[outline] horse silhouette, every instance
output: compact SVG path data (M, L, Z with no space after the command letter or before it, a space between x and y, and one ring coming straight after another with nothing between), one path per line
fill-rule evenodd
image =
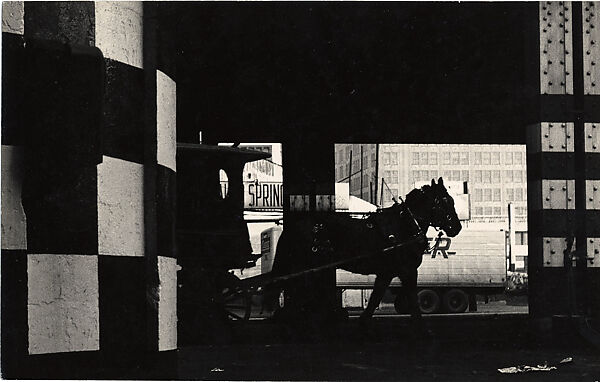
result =
M454 206L454 200L448 193L441 177L437 183L433 179L431 184L413 190L407 195L404 203L398 203L370 214L366 218L360 219L353 218L346 214L332 214L306 221L304 227L296 227L293 237L284 230L278 243L272 271L274 276L289 274L304 268L317 267L325 263L340 262L339 268L355 273L366 275L375 274L376 278L368 304L360 318L361 326L367 327L386 290L394 277L400 277L404 294L408 297L408 304L413 321L417 322L421 316L417 298L417 277L423 254L429 245L425 234L430 226L441 229L450 237L456 236L462 228Z

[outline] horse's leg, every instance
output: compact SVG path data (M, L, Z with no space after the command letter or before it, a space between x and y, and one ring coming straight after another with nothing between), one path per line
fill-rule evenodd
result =
M378 274L375 281L372 293L371 294L366 308L363 312L360 317L360 321L361 325L366 326L372 317L375 310L379 305L382 299L385 292L389 286L393 277L387 274Z
M423 323L417 295L417 284L418 272L416 267L411 269L407 269L402 272L400 277L402 282L402 286L405 291L408 301L411 317L411 325L416 332L423 332Z

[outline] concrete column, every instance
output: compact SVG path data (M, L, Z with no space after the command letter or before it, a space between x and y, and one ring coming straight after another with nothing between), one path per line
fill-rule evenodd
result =
M328 258L315 258L315 254L308 249L306 240L310 240L313 225L323 216L333 212L335 208L335 187L334 144L330 142L324 142L319 139L319 135L307 127L289 131L299 135L287 138L283 143L284 191L284 205L285 225L284 229L290 248L307 248L307 251L295 251L293 262L297 270L307 269L320 264L324 264L332 260ZM306 322L313 322L313 329L321 327L338 313L341 308L338 303L335 284L336 280L334 268L312 275L291 280L285 292L287 309L302 311L301 316L305 314Z
M159 54L157 6L134 2L85 2L31 3L5 2L3 6L3 60L3 78L17 78L7 84L12 97L3 92L2 155L2 341L12 352L3 352L2 367L5 378L171 378L175 376L176 323L176 262L174 250L175 156L175 112L176 92L173 57ZM162 70L161 63L168 62L168 70Z
M2 76L3 80L2 93L2 122L1 175L2 179L1 202L1 295L1 314L3 318L1 324L2 341L4 349L12 349L11 353L3 351L1 368L5 377L14 376L19 360L27 351L27 221L22 202L21 194L24 172L24 147L21 138L20 105L24 95L18 80L22 77L22 68L24 48L24 3L20 2L2 2Z

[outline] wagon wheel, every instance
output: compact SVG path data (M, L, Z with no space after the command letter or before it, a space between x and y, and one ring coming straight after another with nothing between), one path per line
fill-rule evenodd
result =
M228 319L235 320L249 320L251 313L252 303L251 294L246 290L238 290L240 279L236 276L228 272L225 277L221 279L221 287L222 297L221 302L222 308ZM234 291L237 293L230 293Z
M234 320L249 320L251 315L252 301L250 293L246 291L244 291L234 295L230 295L224 298L223 304L223 308L229 319Z

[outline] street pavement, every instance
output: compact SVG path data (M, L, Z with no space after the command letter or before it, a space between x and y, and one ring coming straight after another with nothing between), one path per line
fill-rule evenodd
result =
M229 341L216 345L190 346L179 349L179 378L193 380L375 380L416 381L600 381L600 352L574 332L562 333L540 331L523 312L490 313L481 311L476 314L456 315L433 315L425 317L426 332L415 333L407 316L382 315L375 318L371 330L366 334L359 329L357 318L351 317L335 330L311 328L299 333L291 333L279 324L266 319L232 323ZM572 357L573 362L558 366L556 370L506 375L496 369L520 365L556 364L566 357ZM490 304L501 307L502 303Z

